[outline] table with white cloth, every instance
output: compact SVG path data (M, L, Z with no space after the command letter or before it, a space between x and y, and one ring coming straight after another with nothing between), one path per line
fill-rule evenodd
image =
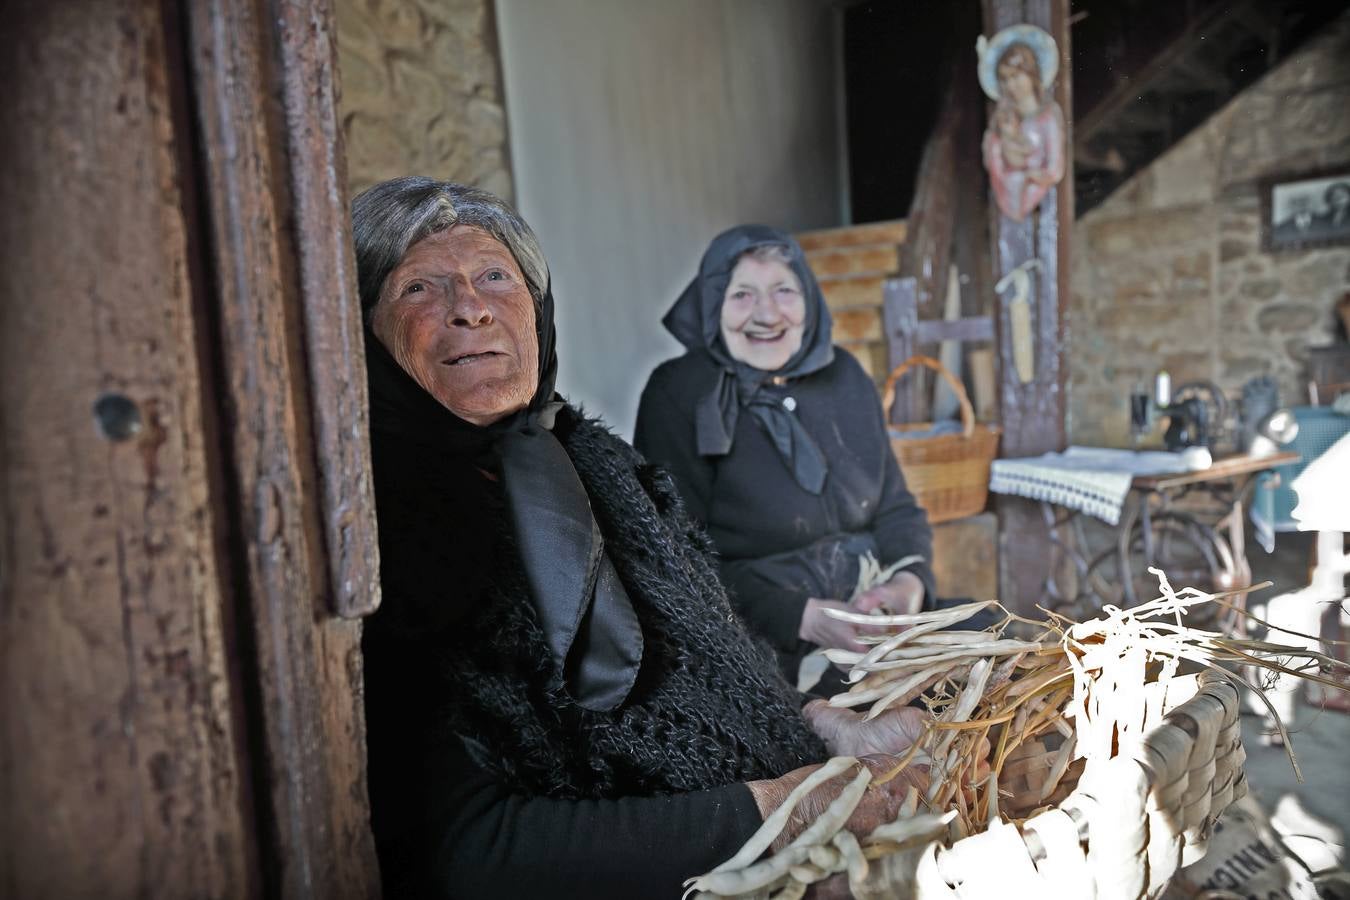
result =
M1157 583L1148 568L1161 568L1176 587L1191 586L1213 591L1242 589L1250 585L1242 510L1256 474L1297 459L1297 454L1237 455L1215 459L1202 447L1179 452L1122 450L1113 448L1070 446L1066 451L1028 458L995 460L991 468L990 491L1039 501L1055 556L1049 563L1044 587L1048 606L1075 617L1093 614L1108 602L1126 607L1152 597ZM1240 632L1241 617L1233 614L1220 624ZM1083 517L1101 523L1090 536Z

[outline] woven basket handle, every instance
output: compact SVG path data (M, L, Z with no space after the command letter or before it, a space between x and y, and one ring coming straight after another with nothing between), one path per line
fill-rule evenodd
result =
M946 368L936 359L923 355L915 355L898 366L890 373L884 385L882 402L885 420L889 424L891 410L894 404L897 382L914 366L921 365L934 370L945 380L955 395L959 405L962 424L962 436L969 439L974 432L975 418L974 411L963 384Z

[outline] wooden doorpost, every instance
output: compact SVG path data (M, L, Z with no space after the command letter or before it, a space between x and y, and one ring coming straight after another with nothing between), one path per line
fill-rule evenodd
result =
M359 619L379 602L377 549L366 423L366 386L359 304L345 188L346 173L337 117L335 23L330 0L186 0L183 38L190 77L211 293L204 319L213 336L234 552L232 575L242 594L240 631L262 868L269 891L279 897L363 897L378 894L378 875L366 804Z
M1031 302L1034 367L1032 380L1024 384L1015 372L1008 289L998 301L996 320L998 336L999 401L1003 430L1000 457L1020 457L1061 450L1065 444L1065 391L1067 342L1062 321L1069 292L1069 258L1073 216L1073 179L1070 28L1068 24L1069 0L983 0L985 34L990 37L1008 26L1025 23L1039 27L1055 38L1061 62L1054 95L1065 115L1065 176L1024 221L1015 221L1002 214L995 203L990 203L992 250L995 282L1029 260L1040 259L1040 268L1031 273ZM1046 526L1035 502L1000 495L997 499L999 526L1000 599L1024 614L1040 602L1051 550Z
M235 600L219 514L219 458L208 423L213 390L201 358L194 260L195 244L173 87L181 82L160 3L131 0L92 3L28 0L7 4L0 34L0 76L11 94L0 106L0 237L7 261L0 268L0 888L0 896L19 898L259 896L263 890L252 818L240 681L230 653Z
M380 890L366 797L359 618L378 604L378 568L366 425L363 350L335 96L333 14L328 0L21 0L8 4L0 41L0 77L13 94L0 108L0 230L7 259L0 272L0 897L374 897Z

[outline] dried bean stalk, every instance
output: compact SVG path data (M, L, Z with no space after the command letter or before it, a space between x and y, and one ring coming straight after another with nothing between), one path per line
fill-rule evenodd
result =
M899 634L866 638L867 652L829 651L831 661L852 666L850 689L830 700L832 707L872 706L869 716L923 693L936 722L877 783L883 783L911 765L931 762L929 787L923 794L911 787L894 822L882 824L860 842L841 828L866 788L867 769L788 847L762 862L753 862L785 826L788 811L772 830L769 821L734 859L693 883L698 889L739 892L777 890L776 896L798 897L806 882L789 874L813 877L849 868L852 889L862 895L860 873L869 860L886 862L945 829L948 841L982 830L1001 820L999 785L1004 766L1024 743L1056 730L1065 737L1034 796L1021 798L1042 804L1056 793L1076 757L1092 760L1114 752L1112 733L1127 738L1154 713L1141 689L1147 675L1174 678L1180 660L1194 661L1244 685L1247 681L1226 668L1252 665L1342 688L1334 679L1289 667L1274 657L1305 658L1330 670L1347 668L1322 654L1266 641L1241 640L1185 626L1181 616L1193 606L1235 594L1209 595L1190 589L1175 592L1159 572L1161 597L1125 611L1108 605L1097 620L1077 624L1053 613L1041 623L1006 613L1003 624L987 631L938 631L992 605L986 602L912 615L875 616L831 610L838 619L874 626L909 626ZM999 730L988 779L971 785L976 749L992 727ZM1039 634L1023 641L1003 638L1003 629L1013 620L1042 628ZM921 806L942 815L920 813ZM873 897L877 885L865 885Z

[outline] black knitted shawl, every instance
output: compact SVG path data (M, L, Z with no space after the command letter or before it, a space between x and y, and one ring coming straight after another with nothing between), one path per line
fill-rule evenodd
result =
M559 798L597 798L690 791L779 775L825 756L825 749L800 716L797 696L778 674L770 652L747 635L718 581L706 536L688 519L671 478L598 423L565 406L554 429L584 485L609 554L639 617L646 645L637 682L627 701L611 712L589 712L571 701L546 645L503 509L500 486L476 470L444 465L423 448L378 442L373 449L385 603L366 629L368 686L393 704L407 706L407 692L416 691L435 739L461 741L481 764L514 791ZM387 702L372 694L367 704Z

